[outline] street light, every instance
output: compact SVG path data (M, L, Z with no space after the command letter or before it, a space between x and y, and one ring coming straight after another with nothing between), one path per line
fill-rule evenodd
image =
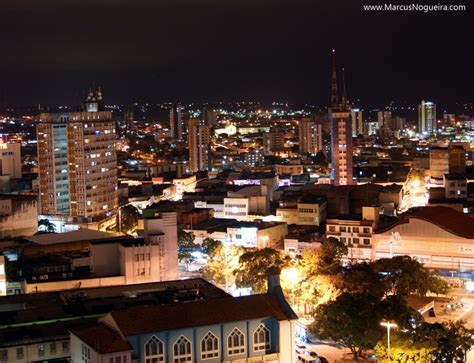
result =
M295 267L291 267L282 270L281 275L282 279L290 283L291 284L292 294L292 302L293 308L295 305L295 288L296 284L300 281L300 274L299 270Z
M381 322L380 325L386 327L387 329L387 353L389 361L391 361L390 348L390 332L391 328L396 328L398 327L396 323L392 323L388 321L389 322Z

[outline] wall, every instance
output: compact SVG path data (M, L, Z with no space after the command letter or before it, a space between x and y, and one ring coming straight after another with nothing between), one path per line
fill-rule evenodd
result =
M23 282L23 292L26 293L44 292L51 291L58 291L74 289L79 287L82 288L90 288L110 286L122 285L126 284L125 276L114 276L112 277L96 278L77 280L66 280L62 281L48 282L39 283L37 282L31 283Z
M119 256L119 249L118 242L113 243L109 243L91 244L91 255L93 270L95 274L102 276L118 275L120 273Z
M38 215L37 210L37 200L36 196L11 196L11 215L0 216L0 239L2 238L24 236L31 236L37 232ZM4 200L8 200L7 196Z

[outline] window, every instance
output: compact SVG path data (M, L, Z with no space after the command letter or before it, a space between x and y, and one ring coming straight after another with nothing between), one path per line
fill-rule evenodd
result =
M84 344L82 344L82 361L88 363L90 363L90 348L88 347Z
M182 336L175 342L175 343L173 347L173 363L185 363L192 362L191 343L186 337Z
M340 232L346 232L346 227L340 227Z
M353 238L353 243L355 244L359 244L359 238Z
M201 359L204 359L215 358L219 357L219 344L218 339L213 333L209 332L208 332L205 337L201 340Z
M56 343L50 343L50 354L56 354Z
M244 335L239 329L235 328L230 334L227 339L228 353L228 355L234 355L241 354L245 352L245 342Z
M163 342L158 339L157 337L153 336L146 342L145 347L145 363L153 363L164 362L164 349Z
M8 361L8 350L6 349L1 349L0 352L0 361L4 362Z
M62 344L62 352L65 353L69 352L69 342L67 341L63 341Z
M23 359L24 355L24 352L23 347L18 347L20 348L16 348L16 359Z
M370 239L364 239L363 241L365 245L369 245L370 243Z
M38 347L38 356L40 356L40 357L45 355L45 348L44 344L39 344Z
M255 331L253 335L253 350L256 351L265 351L270 349L270 331L262 324L260 324L258 328Z
M367 234L370 233L370 228L363 228L363 233Z

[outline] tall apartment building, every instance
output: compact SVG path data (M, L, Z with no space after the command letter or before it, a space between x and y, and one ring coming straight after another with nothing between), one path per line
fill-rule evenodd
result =
M213 127L216 125L217 119L217 113L215 110L207 108L208 107L203 107L201 113L201 117L205 124L211 127Z
M44 113L40 115L40 121L37 127L39 179L40 189L40 218L47 218L56 225L56 230L60 232L81 227L86 228L104 230L115 223L115 213L118 207L117 188L117 161L115 145L116 139L115 126L111 111L102 111L102 96L100 90L90 92L84 104L83 110L78 112L58 113Z
M332 83L331 106L329 110L331 138L331 161L332 165L331 174L331 179L335 186L344 185L349 185L353 184L353 162L352 158L353 154L352 145L352 127L351 108L346 96L344 87L343 95L340 101L337 90L337 76L335 62L335 53L333 50L333 66Z
M170 132L172 139L178 141L182 140L184 131L184 122L182 112L182 108L179 104L171 109L169 114Z
M389 111L378 111L377 114L377 119L378 129L380 129L381 130L390 128L390 127L392 123L392 113Z
M418 133L425 133L429 134L433 133L436 129L436 105L432 102L425 102L423 99L418 107L418 120L419 126Z
M322 124L317 123L311 120L311 118L304 118L299 121L299 149L301 154L309 153L314 155L318 152L323 149L322 134Z
M352 128L352 135L353 137L357 137L359 135L364 135L364 128L362 112L363 111L358 108L353 108L352 110L351 108Z
M207 125L202 125L198 119L190 119L188 127L188 142L190 163L189 168L189 172L205 171L209 169L210 163L210 127Z
M263 142L265 151L268 153L272 153L283 149L285 140L284 137L284 133L276 128L272 128L269 133L264 133Z

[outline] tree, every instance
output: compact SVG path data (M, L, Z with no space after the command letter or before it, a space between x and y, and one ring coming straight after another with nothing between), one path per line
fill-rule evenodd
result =
M395 321L402 327L406 326L407 322L419 320L419 314L410 309L397 297L393 297L382 300L375 299L371 294L355 294L343 293L333 301L318 306L314 315L315 319L310 329L319 339L327 339L332 340L350 349L354 360L357 360L365 350L371 349L382 339L385 330L380 324L381 321L386 320Z
M55 233L56 231L56 227L54 223L53 223L49 220L45 218L44 219L40 219L38 222L38 230L43 231L50 233Z
M208 256L212 256L218 248L218 247L222 245L221 241L213 239L208 237L209 238L204 239L204 240L201 246L202 252Z
M288 256L284 256L278 251L271 248L264 248L262 249L254 249L244 253L240 257L238 266L234 272L237 287L247 287L252 288L253 292L260 293L266 291L267 273L268 269L273 266L277 267L281 269L289 265L291 260Z
M472 337L473 331L466 328L463 322L459 321L458 322L440 323L431 324L424 322L416 325L411 329L399 329L392 334L391 341L390 357L387 356L386 338L382 339L375 347L377 355L385 357L384 362L394 361L401 362L411 362L415 361L426 362L449 362L464 361L466 355L466 351L470 349L472 342Z
M138 220L140 216L140 214L136 208L132 205L129 204L123 207L122 207L120 211L121 215L119 222L121 225L119 227L121 231L130 231L130 232L134 231L138 224Z
M235 284L235 277L233 272L238 266L240 256L244 253L244 249L235 245L226 246L220 243L209 256L207 265L202 269L203 277L218 284L225 286L227 288Z
M384 296L393 295L393 294L404 297L414 294L424 296L429 292L439 294L444 294L448 291L449 287L447 283L423 266L422 264L408 256L398 256L388 259L382 259L371 262L365 262L348 265L342 270L341 279L338 280L338 288L342 291L353 293L368 293L380 299Z
M321 274L329 274L331 275L339 273L342 269L342 259L348 254L348 249L346 245L338 239L333 237L329 237L323 242L319 251L319 255L318 272Z
M419 262L409 256L395 256L397 257L376 260L372 263L375 271L381 278L380 282L384 284L387 292L402 296L406 296L413 294L424 296L429 292L437 294L445 294L449 291L449 286L446 282L435 275L435 273L430 271Z
M182 228L178 228L178 257L179 261L184 262L188 266L194 259L192 253L200 250L200 246L194 242L194 234L191 232L185 232Z

